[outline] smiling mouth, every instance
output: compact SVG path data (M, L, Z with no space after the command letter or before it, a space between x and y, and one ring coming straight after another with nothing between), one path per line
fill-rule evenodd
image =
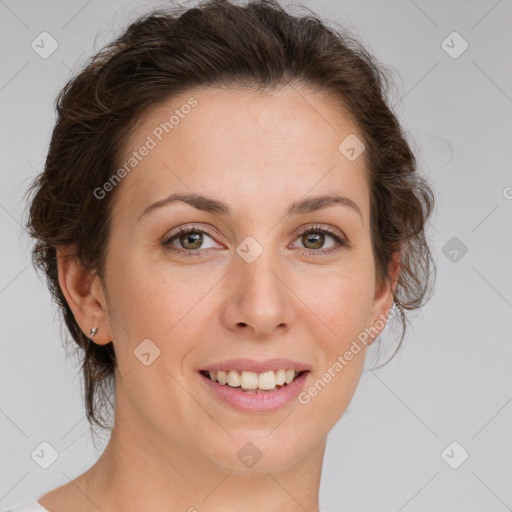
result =
M302 371L280 369L276 371L269 371L260 373L244 371L240 372L236 370L223 370L213 371L201 370L199 373L220 385L231 387L247 393L267 393L279 390L291 383L308 370Z

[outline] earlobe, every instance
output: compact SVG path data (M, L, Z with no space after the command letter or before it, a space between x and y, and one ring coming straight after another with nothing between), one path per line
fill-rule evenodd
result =
M58 277L61 290L77 322L85 335L91 339L98 332L94 342L98 344L105 344L110 342L112 338L108 321L106 304L99 276L95 273L91 273L84 269L75 254L74 247L57 248ZM91 334L93 327L97 330Z

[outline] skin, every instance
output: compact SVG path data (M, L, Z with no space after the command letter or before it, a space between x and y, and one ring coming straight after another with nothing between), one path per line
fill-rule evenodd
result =
M305 390L315 382L349 347L358 334L388 313L392 303L392 289L388 282L376 283L369 224L369 192L364 157L350 161L337 149L342 139L359 130L323 95L288 87L269 93L203 88L192 89L152 109L126 142L126 156L141 147L157 125L193 96L199 104L117 185L104 283L94 274L86 274L63 250L59 252L59 282L77 321L87 336L92 326L99 326L94 342L103 345L113 340L117 356L115 425L108 446L94 466L74 480L38 499L52 512L77 511L209 511L318 511L318 496L326 436L345 411L355 391L363 367L365 346L306 406L295 401L271 413L241 413L210 395L197 372L208 364L239 357L258 359L285 357L311 365ZM156 209L137 221L147 205L176 192L201 194L227 203L233 214L227 217L200 211L183 202ZM196 257L177 254L162 246L172 229L189 223L212 229L213 234L204 234ZM307 196L335 193L349 198L359 206L362 215L340 204L294 217L284 216L288 205ZM301 228L316 224L334 228L346 236L352 245L329 254L324 252L337 245L328 233L318 245L297 233ZM248 235L254 238L264 250L252 263L245 262L235 250ZM160 350L160 356L147 367L132 353L148 337ZM249 441L263 454L257 465L247 468L237 457L237 452ZM178 236L171 246L185 252Z

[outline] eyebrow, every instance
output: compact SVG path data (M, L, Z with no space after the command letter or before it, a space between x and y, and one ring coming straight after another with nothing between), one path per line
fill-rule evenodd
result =
M231 215L231 211L229 207L226 203L194 193L175 193L163 199L153 203L146 208L139 217L137 222L143 217L158 208L177 202L183 202L190 205L199 210L218 215L227 216ZM349 198L337 195L321 195L306 198L292 203L288 208L286 215L292 216L310 213L316 211L335 205L342 205L354 211L358 214L362 221L363 219L361 210L357 204Z

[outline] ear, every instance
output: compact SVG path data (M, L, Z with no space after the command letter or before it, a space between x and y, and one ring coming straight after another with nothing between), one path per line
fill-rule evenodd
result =
M96 344L104 345L112 341L111 331L108 316L108 310L102 283L97 273L89 273L82 266L75 255L75 246L69 246L57 248L58 279L63 294L78 324L87 337L93 340ZM97 326L98 330L94 338L90 338L90 329Z
M393 304L393 293L396 287L400 268L398 252L394 252L391 257L391 260L388 266L388 273L389 279L383 279L382 283L377 283L375 289L374 301L372 309L371 320L369 327L369 332L368 345L370 345L380 334L386 325L390 310Z

